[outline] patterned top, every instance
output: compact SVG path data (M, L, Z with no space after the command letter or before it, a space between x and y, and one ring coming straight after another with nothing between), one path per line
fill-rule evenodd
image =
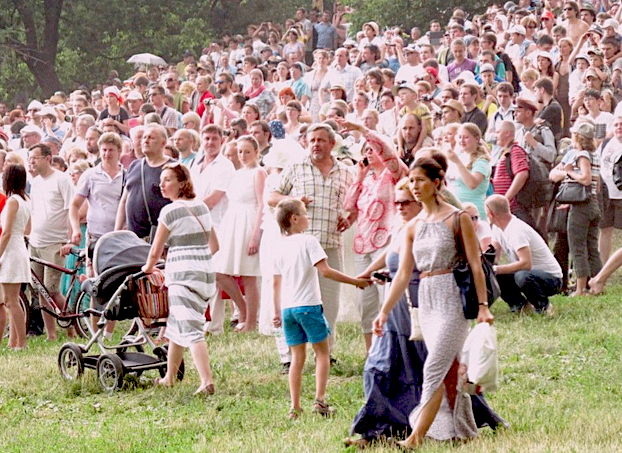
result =
M307 207L309 214L310 224L307 233L316 237L324 249L339 248L342 243L341 235L336 228L344 205L346 193L353 180L352 174L348 170L346 166L333 158L333 166L328 176L325 179L320 171L311 161L310 157L306 157L302 162L292 164L284 169L280 185L275 192L295 197L307 196L314 200Z
M585 150L575 152L577 153L573 163L574 167L573 170L578 173L581 173L581 170L579 166L579 158L583 157L587 158L591 165L591 195L596 197L598 190L598 184L600 177L600 163L598 155Z
M188 287L205 301L215 293L215 275L213 271L211 252L208 245L209 237L212 227L211 217L208 208L198 197L192 200L177 200L163 208L160 213L159 222L165 226L170 232L167 241L169 248L165 266L166 286L177 285Z
M363 181L352 185L348 191L345 203L345 209L351 212L358 212L357 225L354 241L354 253L363 254L374 252L387 244L393 224L395 211L394 204L394 189L397 182L406 175L408 170L406 166L396 155L390 146L381 139L377 134L371 132L366 135L366 140L385 164L385 169L378 174L369 172Z

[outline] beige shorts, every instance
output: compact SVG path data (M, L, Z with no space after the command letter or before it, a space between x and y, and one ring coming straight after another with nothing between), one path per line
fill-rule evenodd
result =
M60 289L60 281L62 276L62 272L55 270L51 268L37 263L31 262L31 267L40 279L43 275L43 280L42 282L50 294L59 293ZM61 256L60 250L64 243L59 243L48 246L38 247L30 246L30 253L33 258L38 258L56 265L64 267L65 261L65 257Z

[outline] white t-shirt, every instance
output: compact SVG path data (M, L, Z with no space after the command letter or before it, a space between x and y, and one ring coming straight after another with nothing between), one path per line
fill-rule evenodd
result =
M190 170L192 179L197 197L203 200L209 193L215 190L219 191L226 192L235 173L235 168L229 159L220 153L206 168L202 170L204 156L196 159ZM228 207L228 200L225 193L221 199L210 211L213 224L218 227Z
M403 81L411 83L415 83L417 77L424 75L427 72L423 69L423 65L421 64L414 66L407 64L400 67L397 72L395 76L395 82L398 83Z
M518 261L517 251L525 247L529 247L531 252L532 270L539 270L547 273L562 279L562 271L560 266L542 237L532 228L524 222L514 216L503 232L498 226L493 226L493 241L498 242L511 264Z
M595 138L600 140L604 139L609 132L613 133L613 129L614 117L611 113L607 112L600 112L596 118L591 115L587 116L593 121L595 129Z
M609 199L613 199L618 200L622 199L622 191L618 189L613 180L613 165L619 158L622 153L622 144L614 136L603 149L599 149L600 174L607 187Z
M305 306L321 305L322 303L317 269L315 265L322 260L328 257L319 242L314 236L303 234L295 234L291 236L283 236L278 246L274 263L274 274L282 276L281 293L281 309Z
M480 218L477 223L476 232L479 241L480 241L485 238L492 238L492 233L491 228L488 222Z
M32 229L29 242L35 247L44 247L56 244L68 242L70 229L69 218L69 209L73 199L74 188L69 176L65 173L54 170L50 176L44 179L40 176L34 177L31 183Z

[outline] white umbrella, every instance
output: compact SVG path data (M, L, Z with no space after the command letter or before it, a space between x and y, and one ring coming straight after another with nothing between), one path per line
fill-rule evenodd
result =
M127 61L129 63L133 63L137 65L142 65L140 64L149 65L167 65L164 59L158 56L148 53L142 53L140 54L136 54L130 57Z

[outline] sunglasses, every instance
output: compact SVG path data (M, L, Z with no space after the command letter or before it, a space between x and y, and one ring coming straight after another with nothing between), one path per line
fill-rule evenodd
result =
M404 200L398 201L397 199L394 203L396 207L405 207L409 205L414 202L416 201L414 200Z
M479 216L471 216L472 221L477 221L479 218Z

